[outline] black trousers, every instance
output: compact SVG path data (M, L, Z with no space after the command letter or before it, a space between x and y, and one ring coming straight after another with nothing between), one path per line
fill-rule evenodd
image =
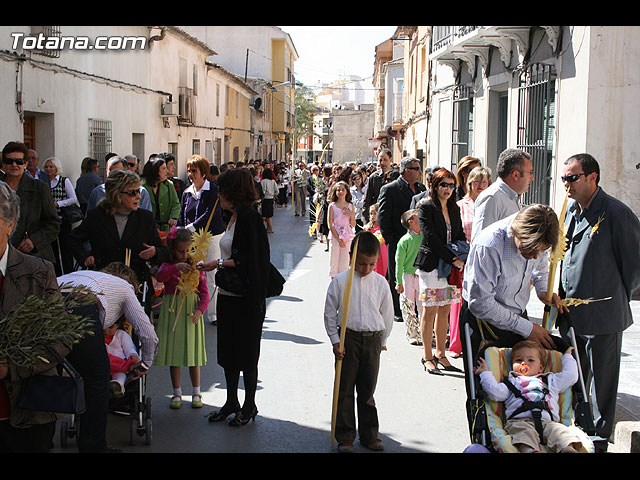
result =
M28 428L15 428L10 425L8 421L0 421L0 453L48 453L55 431L56 421L44 424L32 426Z
M347 329L344 342L345 355L342 362L337 411L335 437L338 442L354 442L357 431L361 441L367 443L378 438L378 429L379 425L374 396L379 370L382 337L380 332L357 332ZM356 425L356 404L357 406L357 428Z
M104 331L97 305L90 305L74 309L73 313L92 319L94 335L87 335L78 343L74 345L72 350L67 357L69 361L82 377L84 381L86 410L79 418L79 452L84 453L104 452L107 447L106 437L109 394L110 365L104 340Z
M588 396L590 396L594 426L596 435L608 440L613 433L621 359L622 332L616 332L611 334L601 335L575 335L580 364ZM558 325L560 334L569 341L568 330L569 325L561 321Z

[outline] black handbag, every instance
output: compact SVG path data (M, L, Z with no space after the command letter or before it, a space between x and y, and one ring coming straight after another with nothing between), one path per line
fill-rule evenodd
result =
M230 293L237 295L244 296L248 293L249 289L248 283L238 268L232 268L218 268L215 274L215 280L216 286Z
M270 263L269 279L268 280L266 298L279 296L282 292L283 286L286 281L275 266Z
M55 356L58 362L58 375L44 375L38 374L23 380L17 406L20 408L29 410L73 414L82 414L86 409L83 379L70 363L51 347L47 347L48 351ZM67 372L68 376L63 376L63 372Z
M248 293L249 289L248 283L238 268L223 268L217 270L215 276L216 286L228 292L238 295L244 296ZM276 267L270 264L269 276L267 282L266 298L271 297L279 296L282 292L285 280Z
M65 220L72 225L83 220L84 216L79 206L75 205L71 205L69 206L60 208L64 220Z

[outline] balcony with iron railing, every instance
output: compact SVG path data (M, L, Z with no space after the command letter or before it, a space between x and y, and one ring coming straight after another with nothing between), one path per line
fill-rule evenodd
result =
M433 26L430 58L457 69L461 61L467 64L472 75L476 58L480 60L483 67L487 66L490 57L489 53L491 48L496 48L505 67L509 67L516 55L523 57L528 50L532 30L544 30L546 39L553 50L557 51L562 27L554 26Z
M477 29L483 27L475 26L433 26L432 35L433 51L440 50L440 49L453 44L459 39L467 35Z

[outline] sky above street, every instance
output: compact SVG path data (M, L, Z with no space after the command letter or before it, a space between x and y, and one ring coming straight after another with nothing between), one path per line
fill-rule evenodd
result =
M296 79L309 87L319 82L330 82L336 80L345 75L357 75L370 82L373 72L375 47L393 36L396 26L317 26L279 26L282 30L290 35L300 58L295 63L294 71Z

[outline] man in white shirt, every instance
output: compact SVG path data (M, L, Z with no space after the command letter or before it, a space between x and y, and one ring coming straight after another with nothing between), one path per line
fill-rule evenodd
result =
M325 327L333 347L334 356L343 361L341 373L335 436L340 452L353 452L353 442L358 430L361 444L372 450L379 451L384 448L378 436L379 427L374 395L379 370L380 352L386 349L386 341L392 329L394 315L393 304L388 284L385 278L374 271L380 251L379 241L371 232L363 231L356 235L352 244L352 253L357 241L358 247L346 326L344 348L340 350L340 331L344 296L349 270L336 275L329 286L326 296L324 314ZM357 390L358 426L356 430L355 405L355 390Z
M518 212L521 207L519 200L519 195L528 191L530 182L534 180L533 167L530 154L518 149L507 149L500 154L497 167L498 179L478 196L475 202L471 241L473 242L478 233L488 226L497 221Z

